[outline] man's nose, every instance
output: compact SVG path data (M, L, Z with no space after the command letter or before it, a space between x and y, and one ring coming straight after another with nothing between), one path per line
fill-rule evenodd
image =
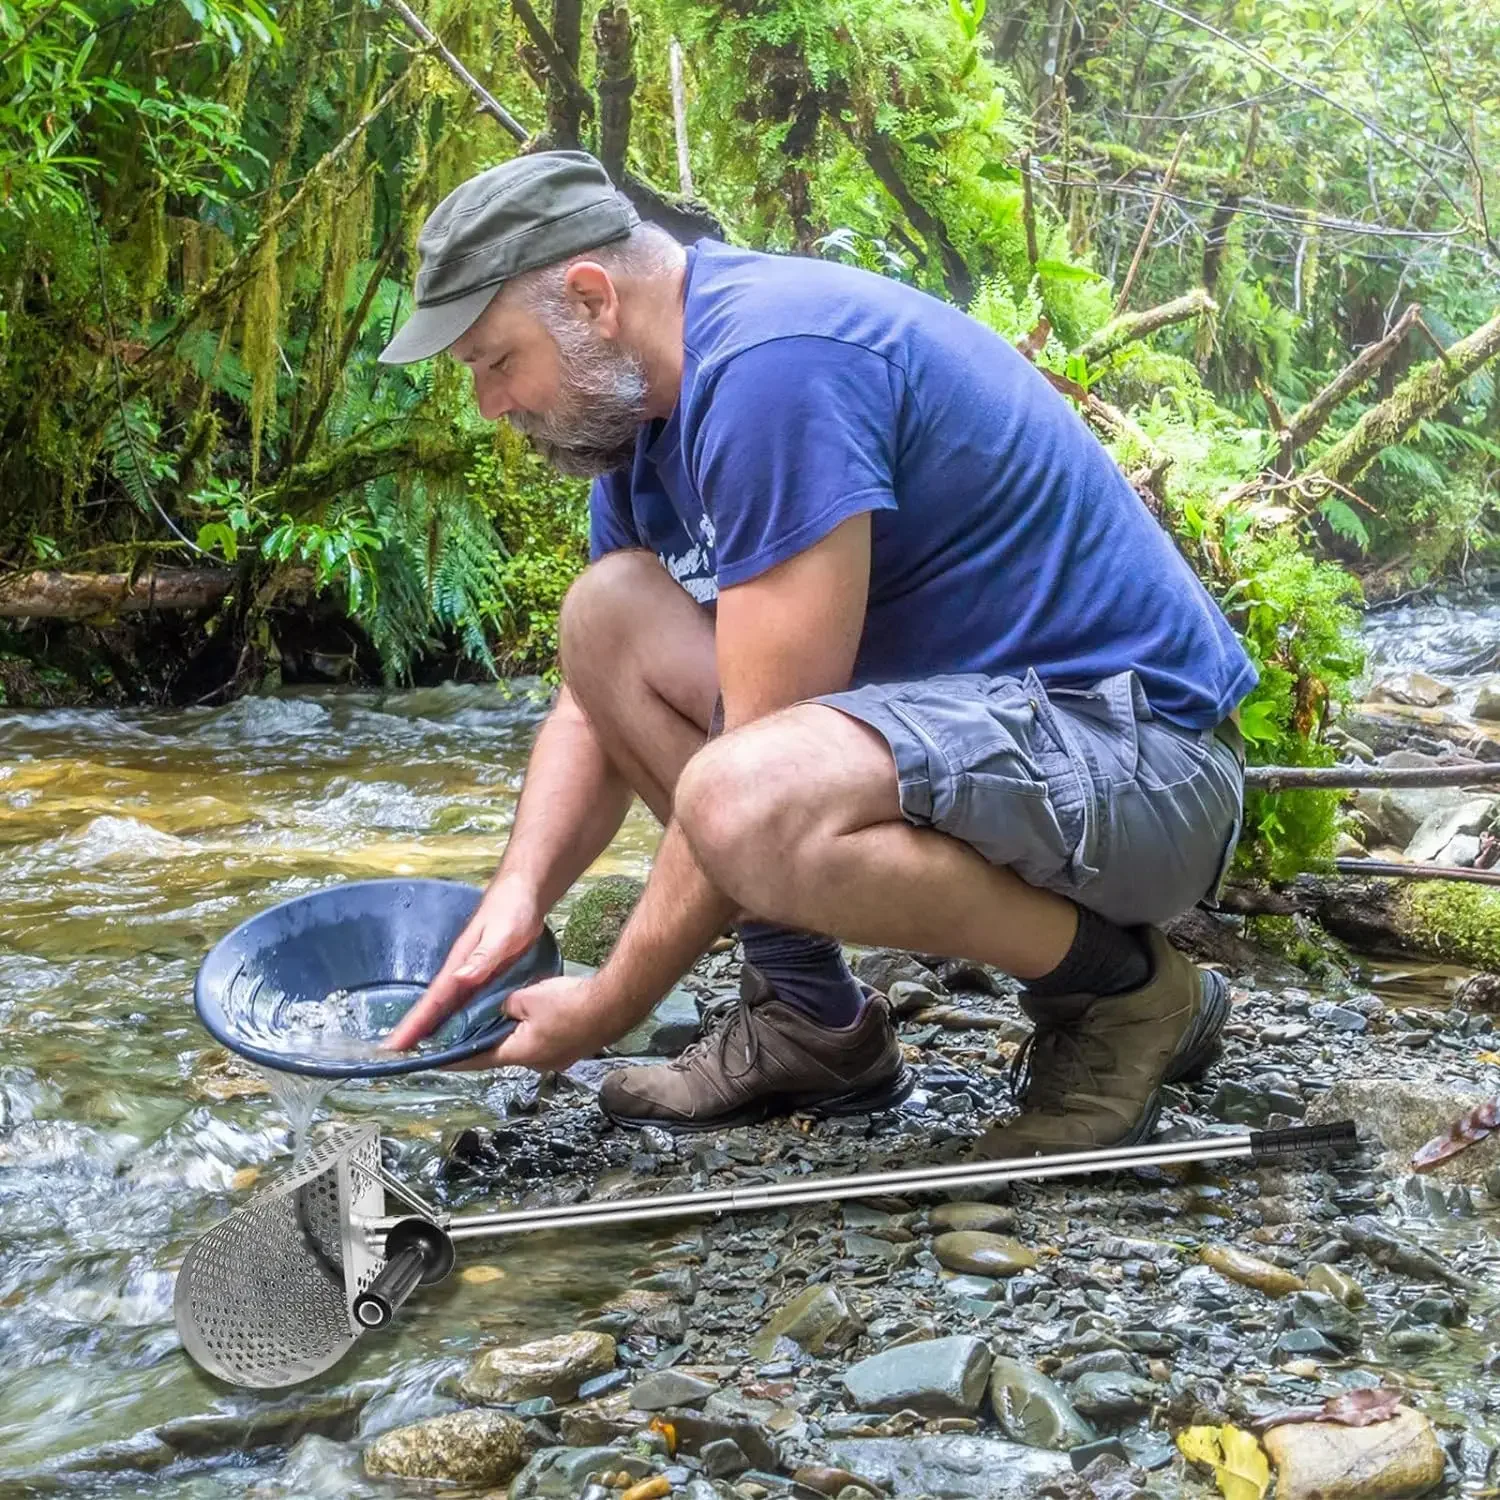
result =
M485 380L476 372L474 379L476 404L482 417L487 420L498 420L515 408L515 403L510 399L502 382L494 379Z

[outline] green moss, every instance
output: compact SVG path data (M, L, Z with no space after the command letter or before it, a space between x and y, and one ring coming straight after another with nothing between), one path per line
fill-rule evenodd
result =
M1445 957L1492 971L1500 971L1500 889L1443 881L1415 883L1403 897L1403 906L1412 925L1427 935L1432 949Z
M641 881L627 876L608 876L593 884L580 895L570 913L560 944L562 955L570 961L595 966L602 965L612 950L643 889Z
M1342 948L1319 925L1305 917L1265 915L1251 918L1246 922L1246 937L1257 945L1284 958L1320 982L1333 984L1348 977Z

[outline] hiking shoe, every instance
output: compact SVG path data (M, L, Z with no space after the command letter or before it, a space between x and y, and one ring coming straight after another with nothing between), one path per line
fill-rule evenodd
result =
M1036 1026L1012 1062L1012 1088L1022 1113L1011 1122L990 1128L975 1144L975 1156L991 1159L1143 1143L1154 1133L1159 1115L1161 1085L1197 1077L1216 1054L1229 1009L1228 984L1220 974L1198 968L1174 948L1158 929L1139 928L1152 962L1152 976L1144 986L1115 996L1021 1000Z
M613 1122L630 1127L653 1125L684 1132L713 1130L797 1112L822 1116L867 1113L898 1106L910 1094L915 1080L904 1062L884 998L871 992L857 1020L845 1028L824 1027L802 1010L779 999L759 975L746 967L738 1000L694 1043L670 1063L623 1068L609 1073L599 1092L600 1107Z

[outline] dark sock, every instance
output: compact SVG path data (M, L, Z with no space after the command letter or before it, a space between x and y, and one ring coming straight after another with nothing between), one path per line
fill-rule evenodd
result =
M823 1026L841 1028L856 1022L863 1008L864 995L845 962L837 940L768 924L744 923L739 928L745 960L758 970L779 998L799 1008Z
M1071 946L1061 963L1049 974L1023 981L1027 993L1041 997L1072 995L1110 996L1139 988L1151 978L1151 965L1146 946L1133 931L1123 928L1080 906L1078 910L1078 927Z

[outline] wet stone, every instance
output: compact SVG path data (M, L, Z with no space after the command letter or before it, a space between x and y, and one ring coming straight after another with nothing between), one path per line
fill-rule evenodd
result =
M1360 1322L1353 1312L1328 1294L1312 1291L1302 1291L1292 1295L1283 1321L1293 1329L1314 1330L1343 1350L1358 1349L1361 1337Z
M875 1482L890 1496L962 1497L966 1500L1033 1500L1046 1487L1073 1473L1066 1456L1001 1440L971 1435L943 1435L927 1437L844 1438L830 1445L830 1461Z
M934 1232L961 1231L975 1231L1004 1234L1014 1229L1016 1221L1015 1211L1006 1205L972 1202L951 1202L938 1205L928 1213L928 1221Z
M527 1444L524 1426L512 1417L494 1411L472 1410L451 1413L387 1432L370 1442L364 1453L365 1472L372 1477L384 1475L465 1483L500 1483L510 1478L524 1464Z
M929 1417L970 1414L977 1409L982 1399L991 1363L991 1353L982 1340L971 1336L955 1336L903 1345L866 1358L846 1370L841 1380L850 1400L862 1412L895 1412L910 1410Z
M751 1359L763 1362L773 1358L778 1340L786 1338L811 1355L821 1355L836 1352L848 1344L863 1331L863 1322L849 1308L837 1290L825 1282L807 1288L796 1296L771 1318L750 1345Z
M1204 1247L1200 1253L1201 1260L1222 1275L1238 1283L1250 1286L1273 1297L1282 1297L1305 1289L1305 1283L1295 1273L1226 1245L1212 1245Z
M574 1500L594 1476L626 1474L633 1480L643 1479L653 1473L653 1465L641 1457L607 1446L544 1448L536 1453L512 1482L508 1500Z
M1403 1500L1423 1494L1442 1480L1446 1459L1428 1418L1408 1408L1400 1408L1392 1419L1361 1428L1329 1423L1312 1423L1276 1426L1267 1431L1262 1441L1277 1469L1277 1500Z
M1116 1421L1137 1416L1149 1410L1159 1395L1156 1385L1148 1379L1126 1372L1106 1371L1086 1374L1072 1385L1069 1393L1075 1409L1083 1416L1093 1421Z
M1066 1451L1093 1440L1093 1429L1077 1412L1059 1385L1025 1362L1004 1356L993 1358L989 1380L990 1405L1005 1437L1030 1447Z
M1037 1263L1036 1254L1016 1241L1000 1235L979 1231L960 1230L937 1235L932 1244L933 1253L944 1267L957 1272L989 1276L1006 1276L1033 1269Z
M616 1340L604 1333L580 1331L518 1346L494 1349L478 1357L459 1380L459 1392L466 1400L503 1405L545 1395L562 1402L575 1398L582 1383L607 1372L616 1364Z
M1365 1305L1365 1293L1354 1278L1326 1263L1317 1263L1310 1267L1307 1276L1307 1288L1333 1297L1349 1309L1357 1309Z
M718 1388L717 1384L678 1370L662 1370L648 1375L633 1386L629 1394L630 1405L637 1410L653 1412L676 1406L702 1406Z
M706 1473L715 1478L731 1476L742 1472L750 1466L749 1460L732 1439L724 1438L711 1441L703 1446L698 1456Z

